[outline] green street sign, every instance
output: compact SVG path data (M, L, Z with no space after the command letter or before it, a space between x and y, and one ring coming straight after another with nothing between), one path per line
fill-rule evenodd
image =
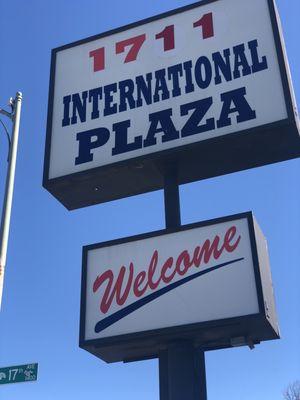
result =
M17 383L35 381L37 380L38 364L36 363L32 363L34 364L29 364L0 368L0 385L3 384Z

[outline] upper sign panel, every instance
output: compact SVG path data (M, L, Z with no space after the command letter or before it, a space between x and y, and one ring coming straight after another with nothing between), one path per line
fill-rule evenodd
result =
M199 3L145 21L53 50L45 165L44 185L69 208L75 208L160 188L163 184L164 162L167 157L177 164L179 184L194 180L299 156L299 138L295 122L293 102L273 2L266 0L219 0ZM266 143L268 148L260 149Z

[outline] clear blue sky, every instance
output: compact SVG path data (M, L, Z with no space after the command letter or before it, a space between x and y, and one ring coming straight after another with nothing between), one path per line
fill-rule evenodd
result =
M0 80L0 107L5 106L9 97L21 90L24 96L15 192L3 302L0 317L0 367L37 361L40 367L38 382L4 386L0 387L0 400L51 400L116 399L145 400L159 399L157 360L128 364L106 364L78 347L79 312L82 245L93 243L164 228L163 196L161 191L69 212L42 188L42 177L50 59L50 50L55 47L191 3L186 0L145 1L141 0L50 0L18 0L7 2L0 0L0 37L1 43ZM288 383L300 378L300 266L300 187L299 182L300 160L285 162L186 185L180 187L183 224L253 210L268 241L272 272L282 339L261 344L251 351L247 348L217 351L206 354L208 393L209 400L225 399L236 400L282 400L282 391ZM300 4L298 0L278 0L296 95L300 99L300 83L299 26ZM0 197L2 200L6 169L7 145L5 135L0 133Z

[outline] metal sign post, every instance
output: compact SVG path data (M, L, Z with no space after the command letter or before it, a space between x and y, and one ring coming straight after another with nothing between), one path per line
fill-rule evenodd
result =
M183 340L169 343L159 353L159 371L160 393L160 400L207 400L206 381L205 360L204 351L196 348L191 341ZM179 188L177 178L177 170L175 164L168 164L165 170L165 178L164 195L166 228L175 228L181 225Z
M207 400L206 382L205 361L204 353L201 349L196 349L191 342L183 341L182 342L170 343L165 350L162 350L159 355L159 370L160 392L160 400Z
M13 122L12 134L10 146L6 183L2 214L0 237L0 307L1 309L4 277L4 273L6 262L7 251L9 232L11 212L12 205L14 184L16 164L19 131L22 97L22 93L18 92L12 104L13 109L12 114L0 109L0 113L1 113L9 117Z

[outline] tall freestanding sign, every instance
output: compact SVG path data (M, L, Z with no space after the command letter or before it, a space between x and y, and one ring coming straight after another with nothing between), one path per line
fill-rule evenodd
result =
M179 184L297 157L300 153L300 143L296 109L282 37L273 0L217 0L198 3L53 50L52 57L47 136L43 185L69 209L90 205L162 188L164 184L165 163L171 159L177 166Z
M55 49L52 53L47 132L43 185L69 210L163 188L165 194L166 230L84 247L81 306L80 346L108 362L138 360L159 356L161 400L206 400L204 351L242 345L253 346L261 341L279 338L268 258L265 240L252 214L247 213L181 227L178 188L180 184L285 160L300 156L300 142L298 116L277 11L273 0L206 0L133 24Z

